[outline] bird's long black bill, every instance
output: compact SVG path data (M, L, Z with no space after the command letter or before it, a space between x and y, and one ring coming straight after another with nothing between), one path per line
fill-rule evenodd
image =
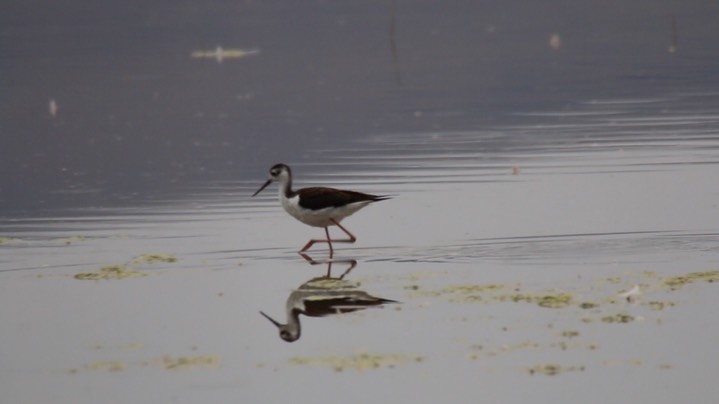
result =
M263 190L273 181L270 179L268 179L262 186L262 187L255 192L252 196L253 197L260 193Z
M262 315L275 325L275 326L279 328L282 324L276 321L266 314L264 312L260 311L261 316Z

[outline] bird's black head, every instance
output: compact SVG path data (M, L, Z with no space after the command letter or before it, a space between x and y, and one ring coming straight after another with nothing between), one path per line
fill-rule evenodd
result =
M280 163L273 166L272 166L269 172L270 172L270 177L273 178L279 179L279 177L285 173L288 175L291 175L291 172L290 167L284 164Z
M252 195L253 197L257 195L269 185L273 182L279 182L287 184L291 184L291 172L290 167L284 164L280 163L273 165L269 171L270 175L269 179Z

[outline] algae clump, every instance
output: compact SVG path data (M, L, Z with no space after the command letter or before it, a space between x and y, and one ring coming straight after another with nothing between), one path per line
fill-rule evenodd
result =
M348 369L353 369L360 371L368 369L387 368L391 368L411 361L420 362L425 359L421 356L414 357L400 354L377 354L363 353L344 357L331 355L319 357L294 357L289 360L289 363L295 365L303 365L329 367L338 372Z
M561 332L561 336L567 338L572 338L577 337L580 335L579 331L571 330L566 330Z
M582 366L564 366L553 364L547 364L545 365L538 365L527 369L531 375L538 374L543 374L552 376L558 374L562 372L571 371L584 371L586 367Z
M132 269L128 266L131 265L152 264L158 262L162 262L173 263L177 261L176 257L164 254L141 254L129 263L125 264L107 265L94 272L81 273L74 275L74 279L85 280L99 280L124 279L134 277L143 277L148 275L148 273Z
M601 318L601 321L607 323L628 323L634 321L635 319L634 317L628 314L620 313L613 315L605 316Z
M662 301L651 301L646 304L653 310L654 310L658 311L663 310L668 307L672 307L676 305L676 303L674 302Z
M84 367L88 369L102 371L117 372L122 371L126 369L126 365L124 362L113 360L103 360L105 361L100 361L89 364ZM76 372L70 372L75 374Z
M0 236L0 245L13 242L17 239L10 237Z
M439 291L424 293L428 295L440 296L446 294L450 295L449 301L463 303L488 302L493 301L504 302L508 301L513 302L519 302L534 303L541 307L550 308L562 308L571 304L573 299L572 295L566 293L548 294L533 294L508 292L509 287L499 284L478 285L453 285L445 288Z
M572 296L568 294L559 294L555 295L549 295L543 296L537 299L537 303L540 307L553 308L562 308L570 305L572 300Z
M109 265L101 268L96 272L79 273L73 276L75 279L82 280L100 280L123 279L134 277L143 277L148 275L147 273L130 269L125 265Z
M501 297L497 300L510 300L514 302L523 302L534 303L541 307L548 308L563 308L569 306L571 303L573 298L570 294L562 293L551 295L541 295L519 294L508 295L505 297Z
M174 263L178 260L175 256L164 254L142 254L136 258L135 258L134 262L139 263L146 263L150 264L158 262Z
M162 366L164 369L173 371L194 369L211 368L217 368L220 364L220 357L213 355L181 356L177 357L166 355L161 358L144 364L148 365L152 364Z
M675 290L687 284L692 283L704 281L710 283L719 282L719 271L707 271L705 272L695 272L680 276L671 277L664 280L663 283L668 286L672 289Z

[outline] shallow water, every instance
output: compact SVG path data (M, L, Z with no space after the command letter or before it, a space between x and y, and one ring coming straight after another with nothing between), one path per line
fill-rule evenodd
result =
M521 401L540 393L549 400L632 399L663 402L690 397L699 401L716 392L711 381L718 368L713 346L719 331L713 319L716 277L703 278L674 290L666 284L667 278L717 270L719 250L715 180L719 174L719 140L701 132L716 119L706 115L666 130L697 132L672 138L643 116L628 121L580 115L561 125L583 133L597 133L575 141L505 147L505 152L482 152L484 142L509 143L513 137L555 130L555 123L493 129L488 132L380 136L357 143L356 162L297 166L298 183L341 183L353 188L395 195L391 200L370 207L345 222L360 239L354 246L337 245L339 257L357 259L358 265L346 276L371 294L403 302L393 307L319 319L302 317L302 339L290 345L276 337L276 329L258 314L259 309L283 320L285 301L292 289L325 272L325 265L311 266L294 252L309 238L322 234L293 221L276 204L274 192L257 200L248 198L256 184L230 184L202 190L180 201L127 209L90 210L61 217L3 220L3 233L11 237L2 243L2 287L4 338L13 349L4 353L3 379L14 399L94 401L115 393L118 402L144 400L247 400L318 399L369 383L377 388L358 393L350 401L415 399L435 401L449 393L467 401L480 396L499 401ZM123 264L148 276L115 280L77 280L73 276ZM634 127L643 121L645 137L615 139L608 133ZM567 306L543 308L537 298L569 295ZM630 304L617 295L639 284L643 294ZM177 262L143 262L142 253L175 257ZM32 391L13 388L30 379L46 387ZM327 253L318 246L310 254L320 261ZM308 388L321 379L324 387L322 395ZM332 275L339 276L346 268L337 262ZM442 145L442 151L425 147L432 140ZM179 359L186 367L167 365ZM513 388L520 379L524 389Z
M36 86L8 87L15 98L3 97L3 114L24 114L4 125L26 141L12 142L3 133L3 168L14 176L2 180L0 239L0 391L7 402L332 402L463 401L516 402L708 402L719 393L714 380L719 371L716 316L719 251L719 85L705 70L717 64L705 23L716 10L692 6L676 12L681 37L677 54L667 56L667 5L638 10L599 9L586 31L552 13L525 10L512 15L527 24L507 26L508 14L463 2L440 8L434 3L356 6L351 12L337 6L247 5L213 2L201 10L187 5L161 25L162 3L138 16L125 10L103 36L128 25L143 28L136 35L176 47L131 46L128 37L110 42L122 63L112 74L99 73L114 53L80 35L83 25L68 16L44 28L73 39L47 58L71 65L57 70L65 79L90 72L86 89L62 100L53 118ZM293 166L296 186L328 185L394 196L343 221L359 239L354 245L337 244L336 259L358 261L344 279L372 295L401 302L347 314L301 318L302 336L293 343L284 342L259 310L284 323L285 302L294 289L327 272L327 251L318 245L310 251L313 266L295 252L308 240L323 233L293 220L278 207L275 189L250 198L278 159ZM192 60L194 48L213 49L218 44L195 36L234 38L250 38L236 47L261 50L244 60ZM28 34L46 32L25 22L19 10L5 37L52 45ZM19 60L38 58L16 50L1 61L22 83L38 73L20 74ZM117 111L87 104L102 88L117 96ZM542 21L562 31L560 54L548 47ZM342 276L349 263L334 262L331 276ZM615 32L600 23L624 15ZM275 78L294 73L286 88ZM290 23L303 14L309 20L296 26ZM277 21L277 33L260 22ZM638 284L639 295L622 296ZM635 55L637 43L652 46ZM300 36L299 25L316 29ZM16 103L22 93L34 103ZM56 92L66 86L48 79ZM577 51L573 43L595 45ZM194 30L179 29L194 20Z

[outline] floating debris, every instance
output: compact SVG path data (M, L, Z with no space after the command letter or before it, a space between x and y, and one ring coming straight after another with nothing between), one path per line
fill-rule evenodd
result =
M642 293L641 292L640 287L639 285L635 285L629 290L618 294L618 296L624 299L628 302L630 303L634 303L638 300Z
M123 279L134 277L143 277L148 275L147 273L130 269L125 265L109 265L101 268L96 272L81 273L74 275L74 278L80 280L100 280Z
M53 99L52 99L49 101L48 108L50 116L54 118L55 117L57 116L59 109L57 102Z
M549 40L549 46L554 50L559 50L561 46L561 38L559 34L555 33L550 35Z
M671 19L671 42L667 50L670 54L676 53L678 49L678 32L676 16L672 16Z
M88 238L84 236L71 236L64 238L60 239L60 241L64 242L65 245L70 245L74 243L84 241Z
M387 368L393 368L397 366L411 362L421 362L425 358L421 356L410 356L402 354L375 354L363 353L345 357L332 355L319 357L294 357L289 360L290 364L296 365L315 366L328 367L338 372L349 369L353 369L359 371L370 369Z
M239 49L224 49L220 46L219 46L213 50L197 50L192 52L191 55L192 58L208 58L215 59L218 63L222 63L226 59L236 59L258 54L260 50L256 49L251 49L247 50Z

